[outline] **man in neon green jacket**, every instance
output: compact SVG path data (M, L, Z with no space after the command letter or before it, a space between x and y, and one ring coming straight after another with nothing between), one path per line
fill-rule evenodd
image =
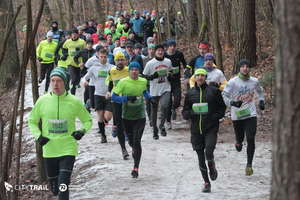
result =
M50 73L54 67L55 51L57 47L57 41L56 43L53 39L53 34L52 32L48 32L47 35L47 39L40 42L36 50L36 54L37 58L40 63L41 70L39 82L40 84L45 78L46 76L45 92L47 92L49 87L50 77Z
M52 92L40 97L31 111L28 122L31 133L37 141L43 148L43 156L49 182L54 195L59 195L59 199L69 199L69 193L68 186L70 183L71 176L76 156L78 155L78 147L77 140L80 140L91 127L92 125L92 120L90 115L87 111L84 106L78 98L70 94L66 91L65 86L68 82L68 78L63 67L57 67L50 73ZM75 121L78 117L82 124L80 129L76 131ZM42 129L39 128L40 119L42 123Z

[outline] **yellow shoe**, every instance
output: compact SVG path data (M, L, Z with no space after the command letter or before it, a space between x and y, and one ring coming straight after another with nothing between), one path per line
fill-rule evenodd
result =
M253 171L252 167L246 167L245 171L246 175L246 176L250 176L253 175Z

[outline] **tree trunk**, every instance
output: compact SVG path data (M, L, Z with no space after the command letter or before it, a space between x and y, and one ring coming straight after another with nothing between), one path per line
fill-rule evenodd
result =
M200 28L199 37L200 41L208 41L208 5L206 1L207 0L200 0L201 13L202 17L201 16L202 20L202 24Z
M69 30L73 28L73 20L72 9L73 11L72 4L72 0L65 0L66 10L67 19L66 22L66 28Z
M196 1L197 0L188 0L187 6L187 10L188 24L187 22L188 29L188 33L190 38L194 37L192 36L197 36L198 30L198 20L197 13L196 8L197 10Z
M170 16L171 12L170 7L170 0L167 0L167 38L170 38L171 36L171 25L170 20L171 22Z
M236 30L235 53L233 73L238 73L238 63L240 59L248 59L252 66L256 66L257 57L256 56L256 30L255 7L255 1L251 0L234 0L233 5L235 16L235 22L236 22L235 26Z
M211 0L212 10L212 24L213 24L212 28L213 36L214 46L216 54L216 63L219 68L223 71L222 51L222 50L219 37L219 30L218 13L218 0Z
M19 64L20 66L19 60L17 44L16 33L15 25L14 25L8 39L9 41L9 45L7 45L6 52L2 64L1 62L0 71L0 88L8 89L15 85L16 81L16 77L18 77L19 71ZM13 11L13 7L12 0L6 0L4 1L0 1L0 10L4 10L1 12L3 12L0 18L0 32L2 33L6 33L6 29L11 23L13 19L14 12ZM5 34L0 34L0 48L2 48L4 40Z
M47 0L45 2L44 13L46 14L43 16L47 16L45 17L48 24L52 23L50 22L53 21L53 17L49 4Z
M103 26L105 22L104 7L104 1L102 0L93 0L92 3L93 1L93 6L95 10L96 16L97 16L96 20L99 24L103 24Z
M232 30L231 25L231 9L232 11L231 1L226 1L225 3L225 0L221 0L222 7L224 18L223 17L224 23L225 39L225 43L224 48L225 50L231 48L232 48L233 44L232 36L231 31Z
M129 4L131 10L134 10L134 8L132 0L128 0L128 4Z
M64 4L61 0L55 0L55 6L58 12L59 20L57 21L60 21L61 27L64 31L67 27L67 23L65 19L65 12L62 10L66 10Z
M278 45L276 68L276 107L274 117L274 126L272 158L272 179L271 200L300 200L300 153L299 149L300 143L300 136L299 132L300 128L300 109L299 98L300 92L298 89L300 86L299 78L300 72L300 61L299 57L300 53L300 49L299 45L300 41L300 36L298 31L300 28L299 20L300 14L298 9L300 6L300 2L296 0L278 0L275 13L278 37L277 39Z

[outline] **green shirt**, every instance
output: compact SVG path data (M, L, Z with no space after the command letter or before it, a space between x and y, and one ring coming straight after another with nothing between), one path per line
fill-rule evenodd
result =
M53 63L54 61L55 55L55 51L57 47L57 42L56 42L52 40L52 42L48 42L48 40L44 40L40 42L36 50L36 55L37 57L42 59L43 61L40 63L46 64Z
M75 54L76 56L77 51L80 51L86 48L86 42L83 40L79 38L78 40L74 41L71 39L66 40L66 41L63 46L64 49L68 49L68 57L66 61L67 65L73 66L75 67L79 67L79 65L75 63L74 58Z
M41 135L45 137L49 138L49 142L43 146L43 158L59 157L68 155L77 156L78 154L78 147L77 142L71 134L76 130L75 121L77 118L81 121L82 125L81 129L85 129L87 131L91 128L92 124L92 120L90 115L84 106L78 98L70 94L66 93L60 96L58 96L51 92L45 95L40 97L33 108L30 114L28 122L30 131L37 140ZM40 119L42 122L42 128L40 131L39 124Z
M126 77L126 78L120 80L117 85L113 90L114 93L120 96L136 96L137 100L133 102L128 101L128 102L122 104L122 118L129 120L135 120L145 118L145 112L144 103L143 92L148 89L147 88L147 80L143 78L140 77L136 80L131 79L130 77Z

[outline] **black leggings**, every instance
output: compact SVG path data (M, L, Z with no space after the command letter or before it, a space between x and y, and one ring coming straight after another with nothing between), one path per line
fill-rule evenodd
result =
M44 158L45 166L48 178L48 180L50 184L51 191L52 191L54 195L59 195L59 200L69 200L69 190L68 188L70 183L71 177L72 172L75 160L75 156L61 156L63 157L48 158ZM64 189L64 185L66 186L66 190L62 190Z
M88 86L89 88L89 97L91 105L91 106L94 110L95 106L95 102L94 98L95 100L94 96L95 90L95 86Z
M129 120L123 119L125 129L129 140L129 144L132 148L132 156L134 159L134 168L139 168L140 159L142 154L141 140L145 126L146 120L145 118L141 118L143 119L133 120Z
M124 127L122 117L122 104L119 104L115 102L112 102L113 114L113 121L114 125L117 127L117 135L119 143L122 149L126 149L125 142Z
M76 91L76 87L79 85L80 81L80 71L81 71L79 67L69 66L68 67L68 68L70 75L71 82L72 86L71 90L71 94L75 95Z
M170 122L171 120L172 110L174 113L179 106L180 106L181 100L181 82L175 81L177 82L171 82L171 87L170 102L168 110L167 118L167 122Z
M40 82L45 79L46 76L45 91L47 92L49 87L50 79L50 74L54 67L54 64L52 63L48 63L50 64L42 64L40 65L41 69L40 76Z
M257 118L255 117L251 117L251 118L240 120L233 121L233 123L236 139L237 144L242 144L244 140L244 139L246 133L247 145L247 165L253 166L252 165L252 163L255 151L255 139L257 123Z

